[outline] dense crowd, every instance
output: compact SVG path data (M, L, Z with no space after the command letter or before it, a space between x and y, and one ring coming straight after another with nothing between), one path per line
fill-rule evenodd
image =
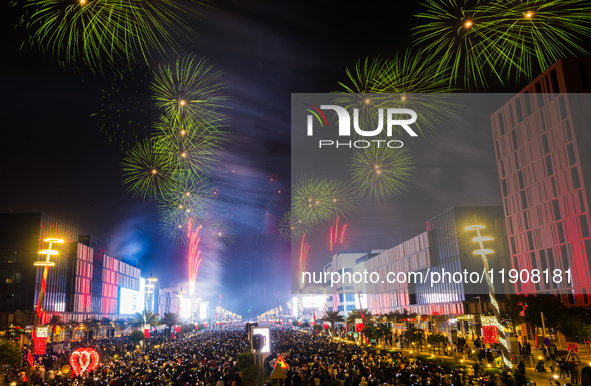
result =
M95 340L91 344L100 354L101 362L93 372L84 377L72 377L59 371L68 361L69 354L78 346L89 346L80 342L62 353L51 353L37 359L33 369L18 367L6 369L0 378L0 386L13 383L17 385L188 385L213 386L253 386L254 382L251 372L254 362L252 355L247 353L251 348L244 328L208 330L181 337L171 341L150 339L146 347L137 347L125 337ZM495 386L503 385L520 386L526 385L526 377L519 371L489 375L477 361L474 365L452 368L439 362L405 356L401 352L381 350L374 347L364 347L341 340L332 341L324 335L285 329L275 329L272 334L272 353L264 361L264 369L269 376L279 354L283 357L288 366L283 384L287 386ZM23 382L24 374L28 374L28 382Z

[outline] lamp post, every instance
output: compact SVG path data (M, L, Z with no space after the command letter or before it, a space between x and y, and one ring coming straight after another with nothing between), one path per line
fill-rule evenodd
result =
M149 278L147 280L148 284L145 285L148 290L146 292L146 302L145 309L148 310L148 309L150 294L154 294L155 290L155 286L153 283L157 282L157 278L154 278L151 273Z
M42 306L43 301L45 293L47 276L49 267L55 266L55 262L50 261L51 256L56 256L60 253L58 251L52 249L53 243L64 243L64 239L53 238L49 238L42 240L45 242L49 242L49 248L40 250L38 253L42 255L46 255L46 261L40 260L34 262L34 266L40 267L44 267L44 270L42 278L41 287L39 294L36 312L35 323L35 327L41 323L43 315Z
M49 267L55 266L55 262L50 261L51 256L57 256L59 252L52 249L53 243L60 244L64 242L64 240L56 238L47 238L42 241L50 243L48 249L43 249L38 252L41 255L46 255L46 260L39 260L34 262L34 266L39 267L44 267L40 291L39 294L34 321L33 335L32 335L35 353L40 354L45 352L45 345L46 337L37 337L37 327L43 322L44 318L42 306L45 293L48 271Z
M482 225L472 225L464 228L468 231L476 231L477 236L472 239L473 242L477 242L479 246L479 249L473 251L473 255L480 255L483 261L484 269L489 291L490 300L493 308L497 331L498 338L503 347L503 361L507 368L512 369L513 365L510 359L507 342L505 338L503 326L501 324L500 312L498 304L496 300L494 288L489 272L490 270L486 255L494 253L495 250L484 248L483 242L493 240L493 237L487 236L482 236L480 231L486 227Z

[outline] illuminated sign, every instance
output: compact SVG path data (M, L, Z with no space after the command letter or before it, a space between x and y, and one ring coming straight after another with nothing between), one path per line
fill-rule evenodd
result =
M191 305L192 303L190 298L182 298L181 301L180 310L180 314L181 318L190 318L191 316Z
M120 288L119 305L119 314L134 314L137 312L141 313L144 309L144 300L142 295L140 291L136 291L126 288Z
M207 317L207 305L202 303L199 307L199 318L202 319L206 319Z
M252 327L251 330L252 334L251 336L258 334L264 335L263 336L264 345L261 350L263 354L267 353L268 355L271 351L270 327Z

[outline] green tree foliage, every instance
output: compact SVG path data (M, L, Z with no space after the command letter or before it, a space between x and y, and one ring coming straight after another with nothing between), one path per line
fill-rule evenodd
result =
M327 311L323 318L319 320L329 323L333 332L336 323L342 323L345 321L342 315L340 315L338 311Z
M129 339L136 344L144 339L144 334L142 331L138 330L135 330L130 334Z
M0 363L5 364L12 365L16 365L21 362L22 358L19 348L13 345L9 341L4 339L0 339Z

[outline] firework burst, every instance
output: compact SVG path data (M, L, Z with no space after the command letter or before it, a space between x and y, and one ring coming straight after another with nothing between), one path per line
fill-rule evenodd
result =
M124 180L123 183L127 186L127 190L132 192L133 196L139 196L145 199L151 200L156 198L171 187L172 176L170 168L162 155L155 150L153 141L146 139L136 143L126 154L122 161L122 168Z
M287 240L294 240L300 238L305 233L309 232L311 228L306 222L300 219L296 219L292 218L291 211L289 211L283 215L279 222L279 229L280 237Z
M186 119L178 120L165 115L161 117L160 122L156 124L157 133L154 136L154 146L175 174L179 173L190 176L198 175L206 172L215 160L216 151L219 150L223 141L222 133L216 130L212 131L205 127L200 127L195 121Z
M408 50L403 54L396 54L394 59L388 60L380 58L359 60L353 70L346 69L347 81L338 83L343 89L335 102L353 112L353 123L365 130L373 130L377 127L384 127L386 123L384 116L388 108L405 108L414 110L417 114L418 118L412 127L422 135L428 130L435 131L439 125L452 115L455 107L452 98L449 94L443 94L450 92L448 77L441 73L433 56L422 50ZM392 135L397 135L401 133L396 131ZM397 126L395 130L403 130Z
M514 76L516 80L524 79L529 81L539 69L544 69L559 58L578 54L589 55L582 40L591 36L591 5L583 0L513 0L509 1L491 0L430 0L423 3L423 11L415 15L424 23L414 29L416 37L415 44L423 46L439 58L439 71L445 71L451 67L450 82L463 84L466 89L475 86L487 87L487 80L494 76L501 84Z
M407 189L413 168L411 155L406 148L400 148L395 150L383 147L380 148L372 147L356 152L351 161L350 170L353 182L360 195L365 196L371 201L376 203L385 200L390 199L400 194Z
M128 67L140 62L147 63L149 58L154 54L164 55L167 50L180 48L175 40L176 36L186 37L193 34L189 20L198 16L195 5L201 2L190 0L185 3L169 0L16 0L11 3L17 7L22 7L23 15L20 24L30 31L29 43L57 59L62 65L83 63L96 72L102 72L105 64L116 70L121 65Z
M214 69L214 65L209 63L205 60L197 60L192 54L178 59L174 66L167 65L161 66L155 75L155 79L152 85L153 95L156 107L164 109L168 116L180 119L190 119L201 125L212 127L217 127L224 116L220 113L221 103L227 98L219 93L226 87L221 83L222 72Z

